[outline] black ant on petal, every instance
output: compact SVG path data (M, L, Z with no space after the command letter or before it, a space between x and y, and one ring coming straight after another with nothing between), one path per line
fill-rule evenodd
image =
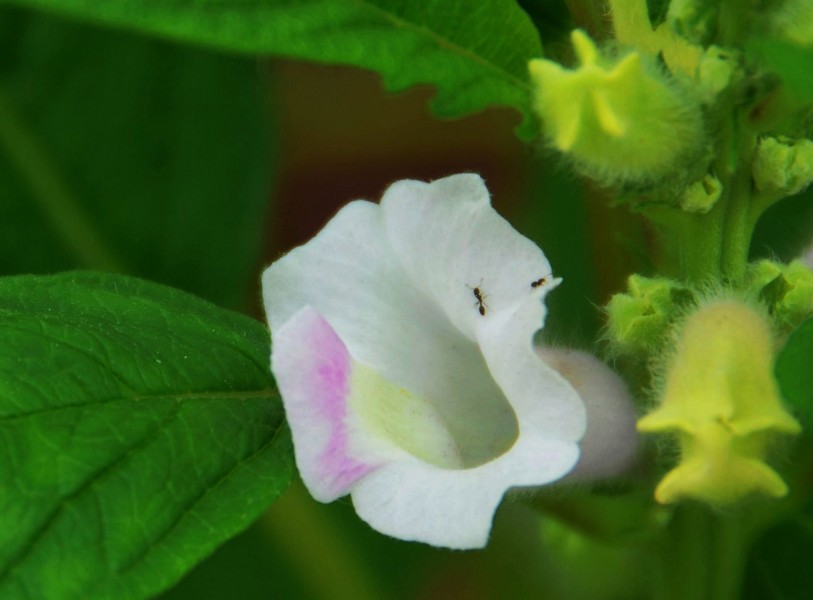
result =
M533 289L537 288L542 286L549 282L549 275L534 281L530 284Z
M481 282L478 286L474 287L469 286L472 290L473 294L476 299L477 303L478 311L481 316L485 316L486 312L487 306L485 302L486 295L482 291L480 287L482 284L482 279Z

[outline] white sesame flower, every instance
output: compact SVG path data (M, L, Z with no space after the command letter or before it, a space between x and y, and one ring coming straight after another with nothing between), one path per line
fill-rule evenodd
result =
M575 466L586 420L583 402L570 384L535 354L531 339L545 320L544 296L558 284L541 250L519 234L491 208L488 192L479 176L461 173L429 184L410 180L395 183L385 193L380 205L360 200L346 205L312 241L290 252L267 269L263 276L263 296L273 341L271 362L293 435L297 464L306 486L317 500L328 502L350 493L357 513L375 529L398 538L454 548L484 547L495 509L508 488L545 485L561 478Z

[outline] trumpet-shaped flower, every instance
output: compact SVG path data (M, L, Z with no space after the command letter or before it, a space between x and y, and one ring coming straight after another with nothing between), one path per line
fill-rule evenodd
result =
M532 337L545 321L544 296L559 283L540 249L519 234L491 208L488 192L479 176L464 173L433 182L401 181L388 188L380 204L357 200L344 207L314 239L278 260L263 273L264 304L272 334L272 369L282 395L293 436L298 469L312 496L325 503L350 493L357 513L377 530L398 538L454 548L481 548L487 540L494 511L508 488L548 484L570 472L579 457L578 441L585 431L584 404L572 386L533 352Z

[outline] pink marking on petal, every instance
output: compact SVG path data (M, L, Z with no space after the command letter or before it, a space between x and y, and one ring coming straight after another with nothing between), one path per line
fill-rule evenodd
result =
M314 400L318 414L323 415L330 427L330 434L326 445L318 459L322 473L332 491L338 494L346 493L356 481L374 469L376 465L364 464L350 455L348 450L347 411L347 403L350 393L350 378L352 370L352 360L343 342L325 319L319 316L311 327L308 342L314 350L318 360L314 366Z

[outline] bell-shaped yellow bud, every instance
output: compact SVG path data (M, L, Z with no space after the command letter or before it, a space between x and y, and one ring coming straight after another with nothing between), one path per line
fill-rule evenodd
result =
M633 51L615 61L604 58L589 37L582 30L572 32L572 40L580 65L576 70L569 70L552 61L541 59L530 60L529 68L535 91L534 109L543 122L547 134L557 149L570 154L588 175L605 182L648 182L665 175L703 139L699 103L688 98L653 65L648 65L638 51Z
M641 432L677 432L681 454L679 464L666 475L656 488L655 498L663 504L691 498L717 505L730 504L753 494L781 497L787 493L787 487L781 478L765 461L770 445L779 434L798 434L801 426L783 408L778 387L773 375L773 340L767 318L752 308L735 300L718 300L701 307L686 319L678 338L676 350L669 361L661 405L637 422Z

